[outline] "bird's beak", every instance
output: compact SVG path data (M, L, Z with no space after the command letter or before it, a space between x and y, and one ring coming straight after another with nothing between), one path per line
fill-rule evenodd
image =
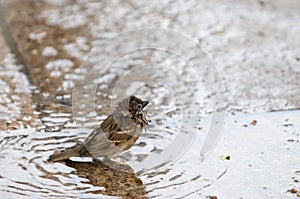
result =
M149 101L142 101L142 108L146 107L149 103Z

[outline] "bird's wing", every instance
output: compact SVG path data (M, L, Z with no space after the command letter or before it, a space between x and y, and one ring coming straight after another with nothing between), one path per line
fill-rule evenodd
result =
M132 135L133 133L131 132L136 130L134 129L130 129L128 130L124 130L113 132L114 133L109 133L109 140L114 144L117 146L120 144L121 144L129 140L133 137Z
M84 145L85 147L93 157L111 157L115 154L122 151L122 149L114 144L109 138L107 135L107 133L103 132L102 128L100 127L94 130L89 137L85 140Z
M131 138L136 130L136 128L134 124L129 116L125 116L117 118L114 118L113 115L109 115L101 124L101 126L94 129L86 139L84 143L89 142L92 140L98 140L94 138L103 134L107 136L108 140L117 145L117 144L125 141Z
M106 156L111 156L118 152L119 152L123 151L122 146L126 148L123 144L133 138L132 134L133 135L136 129L136 128L131 126L127 126L123 129L119 128L116 122L112 117L111 115L105 120L104 120L100 127L94 129L93 131L87 138L84 142L85 146L92 155L97 157ZM123 120L121 124L125 123L124 122Z

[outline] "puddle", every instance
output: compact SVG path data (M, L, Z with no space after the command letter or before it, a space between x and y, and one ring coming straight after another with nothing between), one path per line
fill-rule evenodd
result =
M209 95L209 91L204 82L189 64L166 51L158 55L152 49L137 51L128 57L124 56L112 63L111 67L99 77L95 92L96 100L88 95L82 94L78 100L84 100L83 106L76 106L76 92L72 97L74 103L73 106L73 116L71 108L55 102L42 101L37 108L42 125L36 130L19 130L1 133L1 172L1 194L14 197L63 198L96 198L108 195L125 197L174 198L193 197L206 188L212 185L226 174L227 170L226 165L211 169L209 163L202 160L200 156L200 149L211 124L212 117L209 99L203 97ZM66 165L61 163L48 163L47 158L55 151L71 147L78 140L84 140L94 127L100 124L111 111L116 102L124 96L133 94L152 102L146 111L148 117L151 121L147 131L140 137L135 146L119 155L114 159L126 163L120 167L127 167L135 173L125 172L121 169L114 169L88 159L72 159L80 162L67 161ZM132 59L141 55L156 60L157 64L149 63L144 59ZM170 64L170 60L177 60L176 65ZM79 78L83 74L79 71L75 78ZM174 84L175 80L179 84ZM182 140L178 140L181 135Z
M43 3L31 1L22 10L31 10L32 15L22 11L24 22L16 23L11 15L13 33L18 36L18 49L28 49L22 53L36 88L32 100L36 105L34 114L41 122L36 129L22 129L0 133L0 191L1 197L12 198L111 198L115 196L126 198L194 198L215 195L228 198L239 197L291 197L287 190L300 184L292 179L299 179L298 157L299 147L299 128L295 125L300 112L287 112L255 114L238 114L226 118L224 133L219 143L209 156L203 160L200 156L201 147L211 126L213 110L212 99L217 94L210 90L205 78L209 78L209 83L218 88L209 63L203 60L201 75L181 57L164 49L136 49L137 43L131 43L131 37L103 47L103 40L109 38L127 27L131 29L155 22L148 21L149 8L165 12L163 6L155 4L140 13L141 19L135 23L118 23L126 16L130 19L135 18L136 12L120 10L116 19L106 20L112 8L101 3L83 1L70 5L65 1L48 1L52 6L47 7ZM55 150L62 150L73 145L77 139L84 140L94 127L100 124L112 110L116 102L124 97L133 94L150 101L151 105L147 111L151 122L148 129L131 149L119 155L116 159L125 163L133 173L110 168L98 162L93 162L89 159L74 159L65 163L48 163L47 159ZM225 93L229 96L230 108L236 110L255 110L255 107L264 107L267 103L273 108L275 103L281 105L270 110L280 110L286 106L288 100L298 98L276 99L287 90L282 88L276 95L269 95L269 85L273 82L268 80L264 87L257 87L251 90L248 82L244 87L245 77L249 78L247 71L240 67L240 47L234 55L225 53L215 59L225 66L224 72L229 88ZM225 36L224 44L213 35L206 41L216 39L214 48L229 44L235 34L244 41L244 33L232 31L227 21L222 25L224 10L231 11L234 6L229 5L226 9L219 6L220 16L210 15L212 19L205 21L213 27L217 26ZM179 12L179 5L173 5L177 17L172 17L175 25L169 26L167 22L162 27L179 27L197 28L192 31L198 38L197 26L189 24L181 24L189 21L184 10L192 8L194 4L189 4L186 8ZM70 96L76 81L84 81L83 76L90 71L92 84L84 84L85 88ZM90 64L90 68L79 68L81 61L92 47L99 47L85 64ZM190 47L187 56L189 61L203 58ZM207 7L196 7L190 19L199 19L198 13L207 12ZM165 34L162 40L176 50L181 50L182 45L174 45L177 41L170 42ZM266 74L257 72L257 68L251 68L254 75L260 74L260 81L251 83L259 86ZM247 69L258 61L249 50L250 62L243 67ZM298 92L293 79L286 78L289 84L294 96ZM275 70L273 64L269 64L271 68L267 70L268 77L281 85L270 71ZM115 53L128 41L129 53ZM110 68L103 68L103 56L111 59ZM242 17L233 15L229 21L243 18L246 7L241 10ZM62 104L73 100L73 111ZM287 107L297 108L298 100ZM7 90L6 83L1 81L2 89ZM23 120L36 120L31 115ZM133 3L125 9L136 8ZM145 42L152 39L145 34ZM97 15L101 8L104 15ZM213 8L220 4L211 4ZM116 10L120 5L114 4ZM60 11L56 6L62 6ZM260 61L266 60L261 56ZM43 12L32 11L36 9ZM242 21L238 23L249 24ZM258 120L252 124L253 119ZM247 17L252 20L252 15ZM114 52L116 56L111 57Z
M75 129L65 129L55 132L37 132L32 129L22 129L13 131L1 133L0 152L1 163L0 166L1 196L17 198L33 197L42 198L83 198L98 198L107 195L137 197L181 197L197 192L213 183L226 169L222 168L205 174L202 169L206 167L201 161L198 153L193 152L179 161L171 165L161 165L146 172L142 172L135 174L112 169L100 163L91 163L90 160L80 160L88 162L77 162L69 161L65 164L59 163L50 163L45 160L56 150L60 150L72 146L75 138L84 137L85 133L80 136ZM153 150L155 143L150 142L151 138L142 138L132 150L132 154L138 154L143 149L142 155L149 150ZM157 143L163 144L164 138L161 138ZM56 117L55 122L60 121ZM140 147L147 144L145 148ZM127 161L129 167L131 162ZM174 191L178 189L181 192Z

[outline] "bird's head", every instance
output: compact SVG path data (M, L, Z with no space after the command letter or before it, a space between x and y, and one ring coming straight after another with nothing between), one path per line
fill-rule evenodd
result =
M149 101L144 101L137 97L133 95L125 99L118 103L116 110L118 112L120 112L125 115L129 115L132 119L138 119L145 120L144 117L143 109L149 104Z

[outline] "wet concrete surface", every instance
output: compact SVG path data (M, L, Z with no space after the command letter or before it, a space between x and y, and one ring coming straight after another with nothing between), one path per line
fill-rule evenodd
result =
M300 57L299 18L299 1L222 1L160 1L160 3L140 1L101 2L97 1L26 1L14 0L0 2L3 15L7 26L1 25L10 32L22 62L14 55L8 53L14 44L6 44L7 36L0 34L0 77L1 101L0 106L1 152L0 195L10 198L39 197L53 197L91 198L116 196L126 198L203 198L214 195L220 198L295 198L300 190L299 179L299 135L298 120L300 103L299 96ZM88 131L101 122L110 112L110 100L116 98L112 92L124 74L136 66L155 63L159 66L175 65L181 76L200 90L190 90L196 97L201 90L199 120L196 125L200 137L179 160L172 164L141 173L128 173L111 169L100 163L69 161L65 163L48 164L46 158L55 151L71 146L75 139L85 139ZM75 124L72 109L64 104L72 102L72 94L75 83L83 73L83 61L93 48L99 46L101 42L121 32L144 27L156 27L173 29L186 34L196 40L209 52L219 71L225 87L221 92L225 97L224 109L228 111L222 136L216 146L203 162L199 157L199 147L208 130L212 111L210 101L214 94L209 92L203 81L210 72L210 65L204 66L201 79L183 62L171 54L152 51L131 52L130 56L124 56L113 63L111 69L104 72L105 81L98 85L96 95L97 115L91 114ZM132 157L142 158L150 152L159 153L164 150L164 144L173 142L178 133L176 122L179 115L171 105L177 104L171 99L173 96L161 87L154 87L150 85L139 93L143 97L152 99L153 107L149 113L153 120L149 130L133 149L122 157L127 161L129 167L133 165ZM119 46L109 46L90 56L91 63L98 62L94 70L102 70L101 60L99 54L110 56L110 52L117 51ZM162 68L160 72L172 83L177 81ZM190 96L178 85L178 93L183 97ZM161 81L160 76L149 72L149 76ZM220 156L230 156L230 160L221 160ZM134 85L129 84L129 88L123 88L128 93ZM296 188L296 193L288 192L291 188ZM192 58L198 55L191 53Z
M1 61L5 58L5 54L6 56L9 52L9 48L6 44L4 37L1 35L0 39L1 49L0 55L1 55L0 59Z
M14 54L9 54L10 50L5 41L4 37L0 34L0 46L1 50L0 55L0 66L1 70L0 77L1 86L0 87L1 91L0 112L0 130L16 129L32 127L36 127L40 125L40 123L33 103L31 97L31 87L27 77L23 72L24 65L17 64Z
M299 126L297 122L300 112L298 111L281 111L283 112L247 114L238 114L227 117L224 128L224 132L217 145L206 160L211 167L215 169L219 168L225 164L228 172L219 180L214 184L201 192L201 196L211 195L215 195L221 198L295 198L297 194L291 194L288 190L295 188L299 189L299 169L300 161L298 157L300 149L299 143L300 141ZM230 156L230 160L226 160L219 158L223 155Z
M10 1L8 6L6 15L13 36L27 64L35 85L53 98L54 93L70 93L75 80L69 74L80 66L82 58L88 54L98 41L104 40L121 32L143 27L157 27L174 29L189 35L194 39L198 39L211 55L221 74L226 87L225 94L227 98L228 108L238 110L277 110L294 109L299 107L297 97L299 93L299 82L297 78L299 74L299 58L297 53L299 49L299 27L295 25L300 17L294 9L300 6L295 0L288 3L278 2L248 2L238 3L229 1L221 3L217 2L204 3L193 1L186 3L174 1L163 1L158 4L140 5L136 2L125 1L120 3L85 1L73 2L69 1L55 2L57 1L23 2L21 7L19 1ZM52 49L52 53L42 56L48 49ZM116 13L113 17L109 14L112 10Z

